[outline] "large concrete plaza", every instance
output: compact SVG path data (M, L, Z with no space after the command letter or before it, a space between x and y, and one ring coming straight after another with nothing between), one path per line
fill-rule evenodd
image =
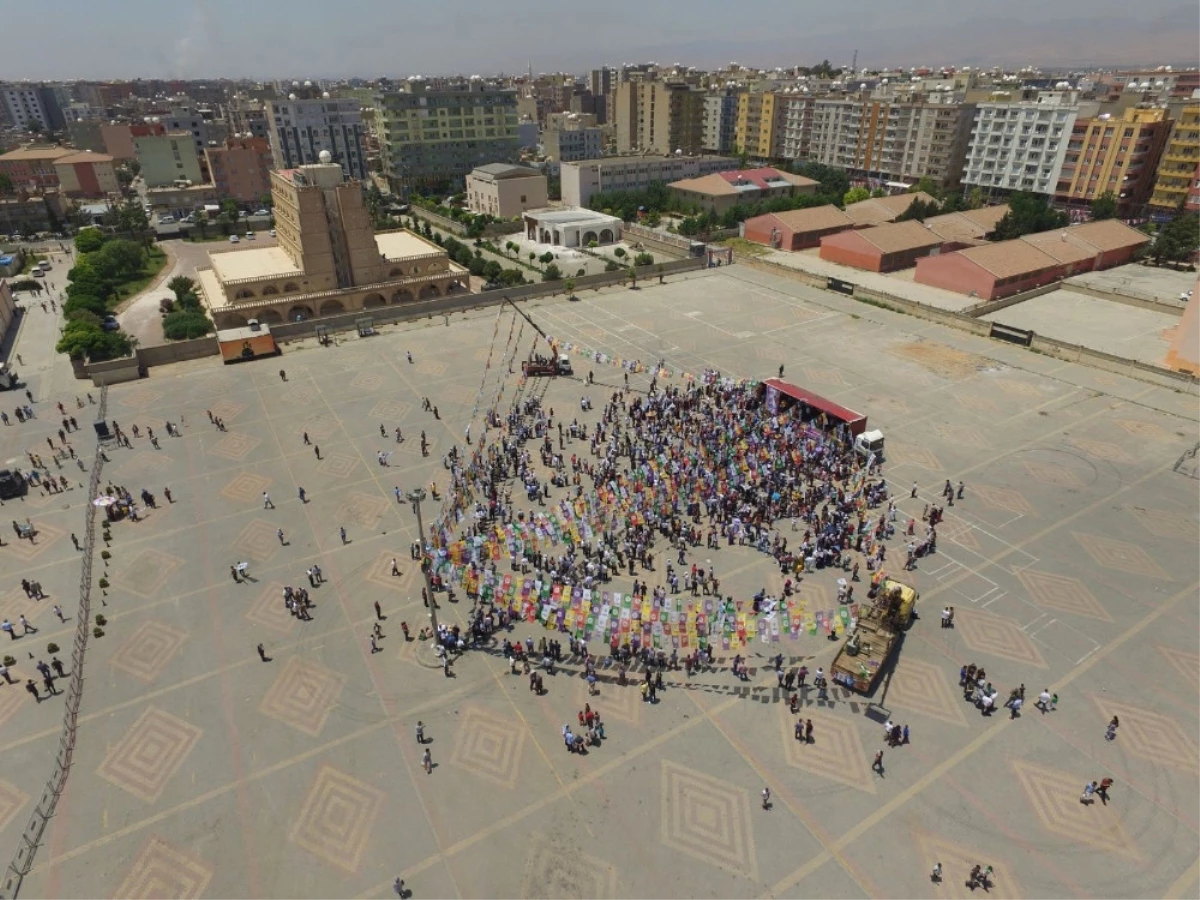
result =
M392 490L445 481L441 457L460 438L482 381L497 310L397 326L374 338L291 345L281 359L224 367L215 359L152 370L152 378L109 390L109 418L144 429L133 450L111 450L104 479L160 497L143 523L116 523L109 566L105 636L91 641L74 769L21 893L41 897L388 896L398 874L417 897L961 897L972 864L992 865L995 897L1194 897L1200 889L1198 481L1173 466L1197 440L1196 392L1100 372L944 328L738 265L629 289L612 289L526 307L548 333L624 358L665 359L675 371L785 377L864 413L887 434L887 474L904 516L918 515L947 478L965 481L965 499L948 509L937 553L912 572L924 613L908 635L889 688L872 699L913 732L910 745L886 750L882 777L870 765L884 741L864 699L836 689L827 705L810 694L800 715L815 721L814 745L799 745L766 658L782 651L791 665L828 666L836 645L812 636L750 647L751 682L737 682L727 670L670 678L657 706L606 681L591 699L575 665L546 681L547 695L536 698L498 655L469 651L446 679L399 631L423 622L419 574L408 553L416 521ZM73 615L80 562L69 538L83 526L86 498L74 477L71 492L4 502L5 519L30 517L41 531L37 545L6 539L0 614L26 614L41 631L5 645L23 682L50 640L69 645L74 627L49 614L54 602ZM61 696L36 704L19 685L0 685L0 851L14 850L60 741ZM20 464L58 428L52 407L88 390L46 353L54 322L39 311L25 318L19 343L40 418L0 429L0 459ZM724 591L746 600L757 588L781 589L779 570L749 548L696 553L713 561ZM1029 691L1023 715L982 718L957 690L958 667L981 663L1002 693L1023 682ZM621 370L579 361L576 378L550 383L546 403L572 418L585 392L599 405ZM608 739L584 757L564 752L559 730L589 699L606 719ZM287 615L280 594L317 561L326 573L311 623ZM800 590L815 608L834 607L835 573L806 576ZM1085 782L1114 777L1109 804L1078 802ZM423 720L436 767L426 775L413 731ZM386 616L381 653L368 651L376 600ZM1059 694L1058 710L1042 715L1032 703L1044 686ZM90 462L95 443L84 420L74 446ZM248 559L254 582L233 584L228 567ZM20 578L41 580L47 600L27 600ZM955 605L957 628L938 628L938 609ZM465 604L441 606L443 619L462 619ZM423 395L440 406L441 422L421 410ZM183 422L182 438L165 437L164 421ZM1116 741L1103 739L1111 716L1121 716ZM433 445L428 460L418 452L422 428ZM928 879L934 861L944 864L944 884ZM144 439L146 425L160 434L161 451ZM766 784L774 796L769 812L757 800ZM400 424L406 443L379 436Z

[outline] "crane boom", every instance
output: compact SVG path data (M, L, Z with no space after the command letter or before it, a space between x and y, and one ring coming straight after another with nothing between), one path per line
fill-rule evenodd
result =
M501 299L509 305L531 325L539 335L549 343L556 357L557 355L557 343L551 339L537 323L523 310L519 307L506 295Z

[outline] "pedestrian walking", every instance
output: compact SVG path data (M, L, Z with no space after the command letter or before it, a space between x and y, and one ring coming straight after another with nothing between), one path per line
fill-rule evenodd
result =
M344 526L340 526L339 531L341 542L344 545L348 543L347 534L346 530Z
M240 578L236 565L231 565L230 570L232 579L235 583L239 583L241 579Z
M256 647L257 652L262 662L267 662L268 658L265 652L264 644L258 643Z
M32 679L28 679L25 685L26 690L31 694L38 703L40 703L42 699L36 684Z
M0 677L2 677L7 684L11 684L15 683L10 674L9 673L9 668L0 661Z
M1097 782L1093 780L1086 784L1080 797L1080 802L1086 805L1094 802L1094 797L1097 787Z
M762 790L762 807L765 811L770 809L770 799L771 793L769 787L764 787Z
M398 876L397 876L393 884L393 888L398 897L402 898L402 900L406 897L406 892L405 881Z
M52 608L52 613L59 618L60 622L65 623L66 619L60 606L55 604Z
M1105 737L1106 741L1111 741L1115 740L1116 733L1119 726L1119 721L1118 716L1114 715L1107 727Z
M82 550L82 548L77 537L74 533L71 533L70 537L74 547L77 551Z
M918 484L914 481L912 485L910 497L912 498L917 498L918 492Z
M1010 705L1010 719L1018 718L1020 709L1023 704L1023 698L1019 697L1014 698Z
M402 573L400 569L396 558L392 558L391 563L391 576L400 576Z
M31 625L25 616L22 613L19 617L19 621L23 628L23 636L31 633L35 633L39 630Z
M884 753L882 749L876 753L872 767L873 770L882 776L884 772L883 761L883 757Z
M263 509L275 509L273 502L270 497L268 492L264 491L262 494L263 504Z
M940 883L942 879L942 866L940 861L934 864L930 877L932 882L936 883Z
M1096 789L1096 793L1101 799L1103 804L1107 805L1109 799L1108 792L1109 788L1113 785L1114 781L1111 777L1105 777L1100 782Z
M285 537L283 529L279 528L277 531L277 537L281 545L285 545Z
M425 742L424 727L423 722L419 720L416 724L415 730L416 736L416 740L419 745L423 745Z
M50 665L56 673L56 676L60 678L65 677L65 667L61 660L56 656L52 658Z
M306 494L305 488L301 486L302 487L298 487L298 496L301 503L303 504L307 503Z
M422 757L422 765L427 774L431 774L433 765L432 762L431 749L426 748Z
M373 654L378 653L380 649L377 643L377 640L373 632L369 637L369 641L370 653Z

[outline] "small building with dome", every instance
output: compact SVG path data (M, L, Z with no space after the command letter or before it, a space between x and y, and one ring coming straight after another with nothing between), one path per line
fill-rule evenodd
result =
M218 329L242 327L252 318L268 324L279 324L399 305L469 291L469 270L452 262L443 248L406 229L376 233L371 224L360 181L344 179L342 168L333 162L328 151L321 151L319 163L270 173L278 246L209 252L210 267L196 274L204 300Z

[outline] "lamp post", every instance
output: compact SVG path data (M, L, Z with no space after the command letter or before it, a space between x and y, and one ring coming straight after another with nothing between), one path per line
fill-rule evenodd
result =
M438 623L436 613L436 603L429 570L425 563L423 522L421 514L421 503L427 496L426 490L422 487L417 487L407 492L406 497L412 504L417 520L419 534L420 554L420 564L423 575L426 591L429 602L429 613L434 639L437 640L438 630Z

